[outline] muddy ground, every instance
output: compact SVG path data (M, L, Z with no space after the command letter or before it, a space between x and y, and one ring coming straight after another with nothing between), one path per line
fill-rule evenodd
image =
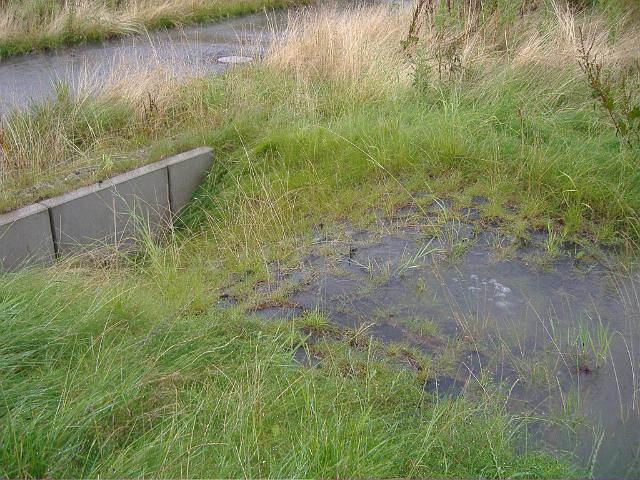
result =
M238 305L265 321L298 321L304 326L305 316L314 315L327 319L327 328L301 327L308 338L293 356L306 368L322 368L324 356L331 343L347 340L354 346L376 343L376 355L403 368L414 369L428 394L472 396L490 391L503 396L509 409L518 413L527 412L539 417L533 437L554 450L560 449L588 468L594 462L596 476L634 476L640 473L640 421L636 365L640 348L640 304L637 293L640 282L637 272L622 267L610 254L589 255L580 245L564 243L547 231L529 231L522 239L501 233L500 225L480 215L483 197L475 197L473 207L459 208L445 199L421 207L418 201L397 207L391 216L381 217L367 229L348 225L318 225L312 239L301 242L298 262L269 265L269 280L255 284L248 295L221 292L220 306Z

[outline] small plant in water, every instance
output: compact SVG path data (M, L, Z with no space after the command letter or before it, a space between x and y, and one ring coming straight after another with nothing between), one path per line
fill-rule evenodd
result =
M420 268L432 254L436 253L439 249L438 247L432 246L433 238L425 244L413 255L407 257L403 255L401 260L393 273L394 276L399 277L404 277L409 270Z
M555 257L559 254L561 242L561 236L555 232L550 222L549 222L547 226L547 230L548 234L545 243L545 248L546 252L549 257Z
M581 400L580 391L577 389L571 389L565 394L561 396L562 406L562 412L567 419L577 419L581 410Z
M412 332L418 335L425 336L438 336L440 332L439 328L437 323L430 319L416 316L408 317L404 322L405 327Z
M593 333L587 326L580 324L572 341L572 346L575 352L577 369L582 373L589 374L595 370L601 368L606 362L609 352L612 336L612 332L599 321Z

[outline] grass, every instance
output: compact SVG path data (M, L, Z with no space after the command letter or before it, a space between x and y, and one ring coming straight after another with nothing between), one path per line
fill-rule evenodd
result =
M321 314L308 316L300 323L260 323L238 309L220 309L215 304L228 286L246 293L268 277L271 264L294 264L298 250L329 225L368 225L382 212L411 201L423 207L446 198L464 205L479 194L487 200L476 207L502 229L519 237L530 229L548 229L551 247L568 239L626 246L633 252L638 240L638 201L637 152L624 145L602 113L594 109L588 84L581 79L571 34L578 24L600 34L597 45L613 72L625 71L637 58L638 31L632 22L616 24L598 9L579 13L544 8L508 24L490 14L479 28L469 16L434 17L423 24L412 52L402 51L411 11L361 6L348 12L325 8L296 17L262 63L214 77L178 80L159 66L141 72L127 66L89 94L74 96L62 85L55 100L6 117L0 137L0 209L6 210L170 153L205 144L215 147L218 160L167 245L148 245L138 257L97 263L91 268L81 261L0 278L0 396L0 472L2 476L328 477L563 477L575 473L564 462L528 447L527 421L506 412L490 390L472 399L440 400L423 393L424 377L433 369L452 370L458 353L453 343L433 358L418 360L406 346L390 346L398 361L421 364L421 373L379 360L366 336L355 333L349 342L323 343L320 369L299 368L293 361L294 351L305 344L305 334L330 330ZM443 39L456 38L465 31L451 56Z
M38 50L57 48L66 45L82 43L89 41L99 41L118 36L140 33L149 30L182 26L199 22L207 22L260 11L264 9L284 8L302 4L305 1L291 0L193 0L186 2L175 0L110 0L106 1L84 0L69 2L58 0L4 0L0 5L0 59L15 55L28 53Z
M191 146L209 144L219 152L219 174L207 188L214 194L225 188L221 172L231 171L244 178L253 171L283 196L296 197L295 210L309 210L308 198L302 192L315 187L317 197L335 214L346 209L368 211L382 190L399 199L419 190L435 196L467 198L479 192L490 200L480 208L519 234L528 227L538 229L549 227L560 239L588 237L601 243L635 245L638 238L638 201L637 150L627 148L594 105L588 84L581 76L575 50L577 25L583 25L600 39L596 45L611 71L632 70L638 33L633 22L609 28L596 13L542 12L523 17L511 30L489 19L456 47L462 65L449 79L437 73L438 57L430 48L470 23L440 27L433 22L409 59L399 46L406 33L408 11L374 7L346 13L325 10L295 19L261 65L232 71L221 77L179 81L159 66L139 72L128 65L90 94L70 97L63 88L56 100L7 116L2 132L0 209L5 211L31 201Z
M593 333L585 326L580 324L575 335L574 345L576 358L575 362L578 370L586 370L590 372L601 367L608 359L610 346L613 335L607 329L600 320Z
M298 368L293 362L292 353L303 337L290 325L264 325L232 311L209 310L199 314L188 300L185 304L166 302L153 285L118 284L112 275L107 283L94 275L92 287L87 288L85 272L57 270L46 277L37 272L2 280L0 299L0 371L3 379L0 391L0 472L3 477L207 477L411 477L560 477L570 472L566 466L549 456L522 448L527 424L487 402L436 401L425 395L414 375L367 359L366 351L336 352L317 369Z

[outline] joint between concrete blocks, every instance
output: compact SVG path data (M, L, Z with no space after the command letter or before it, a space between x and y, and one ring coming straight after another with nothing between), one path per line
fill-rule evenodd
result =
M49 225L51 232L52 240L53 244L54 258L57 259L59 258L59 252L57 234L54 225L53 213L51 208L47 208L47 210L49 221Z

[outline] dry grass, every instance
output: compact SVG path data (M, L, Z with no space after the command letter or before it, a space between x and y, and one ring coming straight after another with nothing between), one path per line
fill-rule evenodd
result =
M299 82L304 83L320 79L348 89L349 94L366 95L393 95L401 84L408 85L411 80L411 70L399 47L405 31L409 16L408 9L391 10L385 5L345 10L333 7L311 11L291 18L287 30L272 46L266 60L268 66L294 73Z
M274 44L266 60L267 65L293 73L301 84L320 79L339 85L358 97L370 95L393 95L400 86L411 83L416 52L420 53L420 61L435 70L446 67L443 53L455 56L463 70L491 70L498 66L512 68L539 68L567 73L567 68L576 73L575 82L582 81L576 59L581 33L587 38L594 38L594 51L606 67L622 70L640 62L640 29L627 18L621 19L613 42L611 28L600 15L579 14L564 4L553 3L550 11L544 18L537 12L519 15L514 21L506 22L498 10L485 16L465 8L458 20L445 28L437 21L435 14L422 16L419 28L419 41L405 52L400 46L406 36L412 13L408 8L391 9L386 6L363 7L346 11L336 8L314 10L291 18L288 29Z
M55 37L68 33L70 21L88 30L99 28L105 28L116 34L141 33L148 22L168 14L183 16L187 13L189 7L201 2L181 2L173 0L166 1L132 0L126 1L117 7L109 7L104 1L94 0L79 0L66 2L9 1L6 5L0 7L0 42L6 42L30 36Z
M634 23L627 22L624 18L620 18L620 30L617 34L615 41L612 41L612 32L610 26L599 16L583 16L579 17L570 9L557 3L553 3L553 15L547 23L546 31L541 32L531 25L514 38L514 61L516 65L532 64L557 68L565 68L572 65L577 69L576 54L580 45L580 37L581 33L588 39L594 38L594 51L607 67L619 69L624 69L639 61L640 55L637 46L640 42L640 31Z
M495 13L487 17L480 17L471 12L464 22L464 29L452 28L450 32L443 34L441 29L435 29L433 23L427 23L427 33L421 39L424 48L453 41L460 54L462 65L485 64L508 61L515 67L532 66L556 69L575 68L576 74L579 69L576 59L580 41L580 31L588 38L594 38L594 51L605 62L606 66L624 68L638 61L640 55L637 46L640 41L640 31L635 24L625 22L624 18L620 19L620 27L613 42L611 28L600 15L577 14L574 10L559 2L553 2L551 10L546 16L541 18L538 14L526 14L507 24Z

